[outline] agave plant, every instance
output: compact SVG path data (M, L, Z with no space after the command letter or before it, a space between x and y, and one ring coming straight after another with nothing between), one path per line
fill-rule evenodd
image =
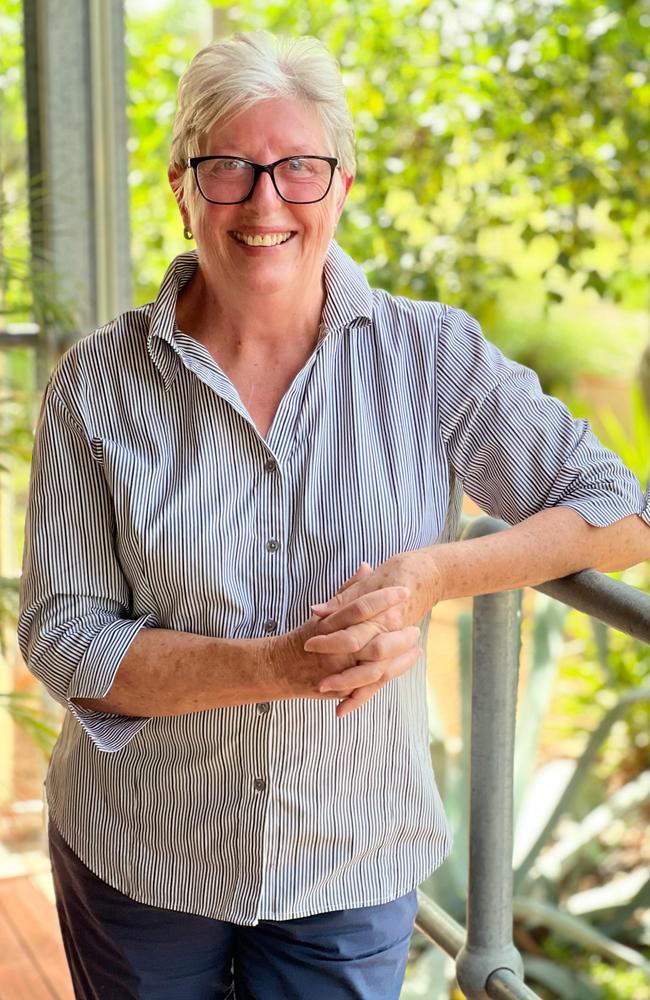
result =
M531 940L530 928L541 928L559 942L564 941L585 950L589 955L624 964L641 984L650 969L641 951L643 929L628 922L634 913L650 902L650 869L640 866L623 878L612 878L595 891L575 889L572 874L601 876L593 849L596 839L614 829L616 824L639 816L650 799L650 771L641 772L623 785L604 803L585 811L580 807L588 781L593 779L593 766L615 723L634 706L650 700L650 687L613 693L611 705L589 737L578 761L557 760L538 768L539 752L544 720L555 688L559 662L568 642L565 638L568 608L536 593L530 641L530 664L520 702L516 738L514 790L514 850L515 884L513 909L527 977L565 1000L604 1000L606 993L584 973L550 959L537 948L529 955L521 941ZM470 683L471 679L470 616L462 615L459 620L461 730L462 748L456 753L447 737L435 702L431 711L431 757L456 842L452 856L421 888L460 923L464 923L468 871L467 842L469 790ZM453 994L454 966L449 958L418 935L414 940L412 956L401 999L449 1000ZM607 629L599 623L592 622L604 683L612 673ZM650 997L635 986L634 1000ZM650 659L645 647L638 643L638 656ZM631 944L621 944L623 934Z

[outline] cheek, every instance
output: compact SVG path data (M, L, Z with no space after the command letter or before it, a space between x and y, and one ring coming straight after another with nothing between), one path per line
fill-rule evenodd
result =
M187 205L190 218L192 230L196 232L205 228L206 220L206 211L207 203L193 191L192 199L188 199Z
M319 242L329 242L334 232L336 224L336 217L332 206L328 205L313 216L312 221L312 232Z

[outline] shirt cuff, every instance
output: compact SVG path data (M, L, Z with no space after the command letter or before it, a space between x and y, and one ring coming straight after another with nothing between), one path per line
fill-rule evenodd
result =
M611 489L593 494L587 491L568 496L551 506L569 508L580 514L587 523L595 527L607 527L626 517L636 514L650 527L650 488L644 493L630 475L630 479L611 484Z
M645 501L643 510L639 514L643 521L650 526L650 485L645 493L644 501Z
M147 615L137 619L119 619L112 622L98 633L86 651L72 679L67 692L67 706L70 712L84 728L92 742L102 751L115 752L121 749L150 721L149 717L136 717L96 711L73 703L73 699L98 699L104 697L110 690L121 662L133 641L142 628L156 627L154 616Z

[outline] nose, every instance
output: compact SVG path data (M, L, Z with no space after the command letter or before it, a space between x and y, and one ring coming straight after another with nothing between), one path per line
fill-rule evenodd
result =
M269 204L274 204L282 200L276 190L271 176L269 172L263 171L258 174L256 183L251 194L247 200L250 203L263 206Z

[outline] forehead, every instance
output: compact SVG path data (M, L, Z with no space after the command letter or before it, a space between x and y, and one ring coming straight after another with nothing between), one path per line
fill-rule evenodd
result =
M306 103L291 98L276 98L256 103L252 107L238 113L234 118L224 124L218 122L207 134L202 145L205 154L217 154L221 152L236 153L250 159L256 159L259 155L273 153L273 159L296 152L320 154L329 153L321 120L315 109Z

